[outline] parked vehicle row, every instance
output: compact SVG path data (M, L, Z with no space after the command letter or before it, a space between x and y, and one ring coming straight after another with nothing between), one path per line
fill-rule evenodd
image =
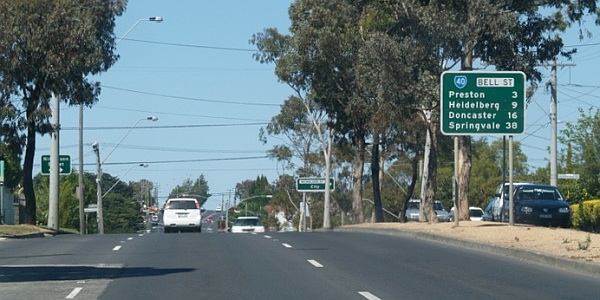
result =
M565 198L557 187L549 185L526 183L513 183L513 221L517 223L556 227L570 227L570 222L571 210L566 198ZM509 184L507 183L499 186L495 198L490 199L484 211L482 219L486 221L490 221L509 222L510 217Z

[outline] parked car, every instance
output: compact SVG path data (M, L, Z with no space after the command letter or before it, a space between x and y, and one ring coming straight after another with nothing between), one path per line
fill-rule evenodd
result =
M168 199L165 205L163 216L164 233L172 232L187 231L202 232L202 227L200 206L197 200L193 198L174 198L172 199Z
M498 198L491 198L486 206L483 211L482 220L485 221L500 221L501 206L499 205L500 201Z
M258 232L264 232L265 228L260 218L255 216L239 216L234 222L232 226L230 231L233 233Z
M419 222L419 215L420 199L412 199L408 202L405 216L407 221L413 221ZM438 222L449 222L451 219L450 213L446 210L441 202L436 200L434 203L434 208Z
M503 184L498 185L495 195L494 195L497 200L494 205L493 211L496 213L497 218L495 217L494 221L502 221L502 217L501 214L506 201L507 202L509 198L508 198L510 186L510 182L506 182ZM525 182L513 182L513 192L518 186L525 185L530 185L533 183Z
M480 207L469 207L469 215L470 221L482 221L482 219L484 212Z
M557 187L548 185L532 184L522 184L513 188L513 215L515 223L519 223L546 226L559 227L570 227L571 222L570 218L571 210L566 198L562 194ZM509 200L505 194L503 207L501 215L503 222L509 222Z

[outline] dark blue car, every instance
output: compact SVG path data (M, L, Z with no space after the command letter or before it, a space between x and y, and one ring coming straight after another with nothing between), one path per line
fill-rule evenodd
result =
M555 227L570 227L571 223L571 211L570 206L557 187L548 185L530 184L525 184L514 187L513 194L514 205L513 214L515 223ZM506 193L502 210L502 221L509 222L509 202Z

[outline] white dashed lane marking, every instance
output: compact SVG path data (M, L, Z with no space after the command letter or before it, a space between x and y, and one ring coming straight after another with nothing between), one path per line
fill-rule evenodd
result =
M286 243L282 243L283 246L287 248L292 248L292 246Z
M382 300L369 292L363 291L359 292L358 293L364 297L369 300Z
M122 246L118 245L120 246L116 246L111 250L116 251L120 250Z
M79 287L78 287L74 289L73 290L70 294L66 296L66 299L74 299L79 293L83 288Z
M318 262L315 260L309 260L307 261L315 267L320 268L321 268L324 266L322 265Z

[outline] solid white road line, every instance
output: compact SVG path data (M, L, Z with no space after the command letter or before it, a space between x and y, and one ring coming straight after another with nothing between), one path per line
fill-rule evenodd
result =
M116 251L121 250L119 249L123 246L118 245L120 246L116 246L111 250Z
M382 300L369 292L363 291L359 292L358 293L364 297L369 300Z
M322 265L315 260L308 260L309 263L318 268L322 268L324 266Z
M282 243L283 246L287 248L292 248L292 246L286 243Z
M68 295L67 294L66 299L72 299L76 297L77 295L83 288L79 287L75 288L74 288L72 292Z

